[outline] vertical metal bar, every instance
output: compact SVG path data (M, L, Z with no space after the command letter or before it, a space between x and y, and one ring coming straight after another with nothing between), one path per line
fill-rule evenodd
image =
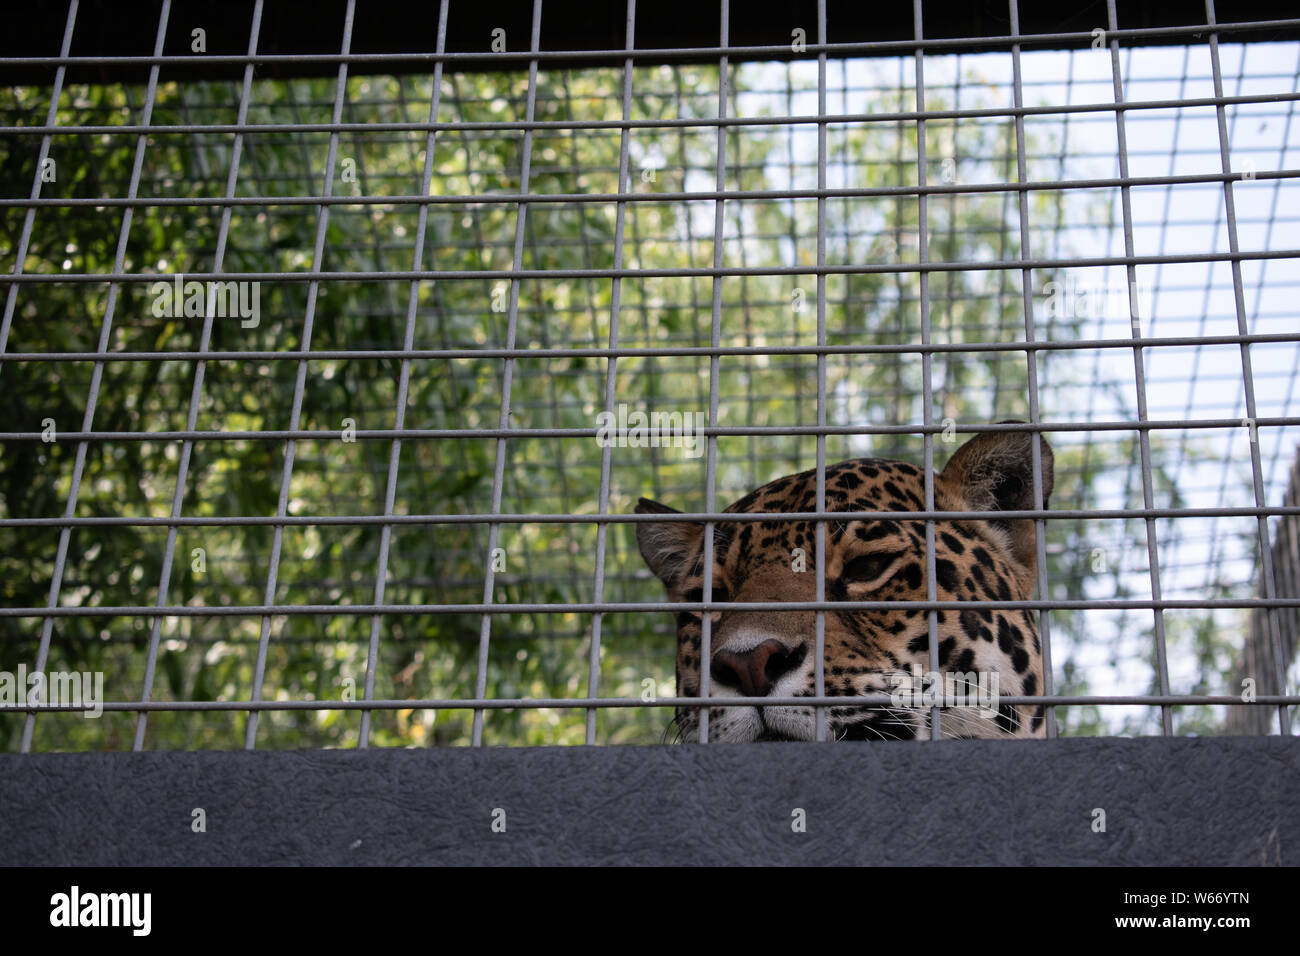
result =
M700 667L700 697L706 702L699 712L699 743L708 743L709 729L709 710L707 706L710 690L712 647L712 614L706 611L702 616L702 633ZM729 58L726 51L729 45L729 0L720 0L720 46L723 51L719 61L718 119L723 121L727 114ZM702 560L703 572L702 595L705 602L712 601L712 583L715 523L707 520L704 531ZM714 512L717 457L717 438L712 434L707 437L705 513ZM710 427L717 427L718 420L720 363L718 353L710 355L708 423ZM712 278L711 347L720 347L721 311L723 276L719 274ZM720 198L715 201L712 267L719 271L723 266L724 201ZM719 122L716 133L715 189L721 193L726 188L726 127Z
M999 270L997 277L996 303L994 307L994 313L997 317L995 330L998 335L1002 333L1002 317L1005 313L1006 294L1010 285L1008 272ZM1003 392L1001 371L1007 354L1003 353L997 356L993 364L993 376L991 409L994 419L1000 417L1001 399ZM1008 229L998 229L998 259L1005 262L1008 257L1007 250L1009 244ZM1013 200L1010 195L1004 194L999 209L999 222L1006 222L1009 204ZM1009 151L1004 158L1003 175L1010 178L1012 158ZM1068 59L1073 69L1073 55ZM951 214L957 214L955 208ZM1063 172L1060 178L1064 178Z
M792 127L785 131L785 179L782 184L783 188L794 189L798 170L795 153L797 131ZM788 201L788 231L784 237L788 239L791 251L789 262L793 264L799 260L797 255L799 234L798 215L799 201L791 197ZM792 65L787 63L785 67L785 108L787 116L795 116ZM803 421L803 391L795 389L792 396L792 416L794 421ZM791 323L794 333L789 340L794 344L800 344L801 334L797 323ZM800 356L792 356L791 364L797 368L802 364Z
M564 443L558 441L554 444L555 466L560 488L560 507L567 513L574 513L572 490L566 462ZM578 236L582 251L582 268L587 271L595 268L588 228L588 211L585 204L577 204L575 210L578 221ZM585 292L585 312L591 327L591 345L600 346L596 305L596 280L588 277L582 285ZM579 161L579 130L571 128L567 137L570 172L574 191L582 191L583 169ZM555 378L547 376L547 394L551 419L558 424L564 420ZM581 593L576 550L567 550L568 582L574 594ZM575 108L571 88L571 72L565 70L563 82L563 99L566 117L574 118ZM540 326L540 347L553 347L548 323L542 322ZM535 233L536 217L529 220L530 242L536 245ZM651 448L652 460L657 467L657 449ZM539 302L543 299L540 279L537 283ZM635 215L633 221L633 247L636 248ZM562 334L558 341L565 341Z
M826 318L826 276L823 270L826 264L826 197L820 194L817 199L817 344L824 347L827 341ZM827 125L824 119L827 114L826 79L827 58L824 51L818 53L818 124L817 181L819 190L826 190L827 168ZM815 692L819 698L825 694L825 610L816 610L815 615L815 656L814 660ZM816 436L816 509L818 515L825 514L826 508L826 436L823 431ZM816 601L825 601L826 522L818 520L815 527ZM827 373L825 352L817 353L817 424L824 428L827 424ZM827 44L826 0L817 0L818 44ZM816 708L816 740L823 743L827 737L827 710L819 704Z
M485 698L492 617L488 611L481 620L475 698L480 701ZM492 497L492 514L500 514L508 440L500 437L497 441ZM514 359L508 357L503 360L502 398L500 408L499 429L509 428L511 388L514 370ZM499 524L489 525L488 562L485 576L483 604L492 604L495 578L491 558L499 539ZM520 281L512 277L510 287L506 348L515 349ZM528 204L522 200L518 206L512 270L521 270ZM527 195L529 188L533 131L530 127L524 131L521 153L520 193ZM537 89L538 59L530 59L526 109L526 119L529 124L534 121ZM542 0L533 0L530 52L539 52L542 11ZM482 746L484 710L478 706L474 711L472 734L472 746Z
M209 288L209 295L195 361L195 371L185 426L188 433L195 430L206 369L204 354L208 352L215 312L215 289ZM157 615L152 619L141 698L142 702L150 701L164 617ZM160 608L167 606L170 581L179 526L171 525L168 529L155 605ZM180 518L194 443L191 438L182 443L170 517ZM222 211L213 263L213 273L221 273L223 267L233 207L225 206ZM236 133L233 142L225 192L227 200L235 197L242 152L243 133ZM253 65L250 61L245 67L236 125L242 127L246 124L253 77ZM263 0L256 0L250 30L248 51L250 57L256 54L263 10ZM133 741L133 751L143 750L149 712L139 711Z
M621 277L618 273L623 267L626 202L616 203L615 236L610 308L609 345L611 351L619 347L619 332ZM593 699L599 697L600 654L603 613L596 611L593 615L588 678L588 696ZM598 605L603 601L608 524L599 522L596 529L595 575L592 601ZM600 515L609 513L610 476L613 445L606 443L602 449L598 509ZM629 190L629 154L630 128L625 125L621 129L620 142L618 190L622 194ZM629 55L624 62L622 115L624 124L629 124L631 117L633 71L634 59ZM612 354L607 361L604 410L612 416L616 392L617 357ZM634 49L636 5L634 0L627 0L625 45L629 53ZM591 745L596 742L597 709L593 707L586 710L586 744Z
M586 138L585 133L574 126L568 130L569 167L572 178L572 187L575 192L580 191L584 171L579 159L579 141ZM577 204L579 223L578 235L582 250L583 269L588 270L595 268L588 231L588 209L586 204ZM586 313L591 325L591 343L599 346L598 319L595 303L597 284L595 278L587 277L583 282L586 298ZM572 119L575 114L574 100L571 89L571 71L565 71L563 85L564 101L566 113Z
M906 136L906 121L898 120L894 127L893 185L900 187L895 203L895 216L892 240L896 266L903 264L904 230L906 219L906 210L910 204L901 190L905 183L907 162L904 157L904 143ZM894 282L896 294L897 342L903 342L906 336L906 314L908 290L904 271L894 272ZM892 395L907 394L903 384L902 369L905 360L901 357L886 364L890 380L885 384ZM898 96L896 109L901 112L905 109L906 57L897 57L898 76L897 81ZM885 411L890 425L903 424L904 412L901 402L895 402ZM873 453L878 454L882 444L879 437L873 435L871 439ZM890 448L896 448L900 441L899 437L890 435L887 439Z
M271 615L262 615L251 700L255 702L261 699L270 635ZM275 525L265 591L264 604L274 607L285 526ZM297 441L287 439L277 506L277 518L286 516ZM313 279L308 282L308 293L300 351L306 352L310 350L320 280ZM289 430L296 431L299 427L307 374L308 360L299 359L291 410ZM318 206L318 216L313 255L313 270L320 270L323 264L330 209L327 203ZM331 196L337 158L339 133L336 129L330 136L322 192L323 197ZM348 68L345 60L339 64L332 118L332 124L341 124ZM342 53L345 57L350 52L356 0L348 0L343 28ZM246 726L245 749L254 749L260 711L250 710Z
M1198 378L1203 349L1195 348L1193 355L1183 418L1191 418L1194 414ZM1166 251L1175 187L1167 184L1163 191L1163 204L1160 221L1162 225L1157 255L1164 255ZM1175 114L1171 136L1167 176L1174 176L1177 168L1178 149L1183 111L1179 109ZM1177 99L1186 99L1186 88L1190 69L1192 46L1186 46L1184 51ZM1185 429L1179 435L1178 455L1173 466L1173 474L1181 474L1187 456L1189 431ZM1151 332L1154 336L1155 304L1160 293L1163 264L1155 266L1151 300L1152 304ZM1169 566L1177 568L1182 550L1182 537L1175 535L1171 545ZM1200 318L1198 334L1202 334L1209 319L1208 310L1203 310ZM1211 235L1217 235L1219 226L1217 211ZM1213 564L1214 546L1212 542L1209 563ZM1214 521L1211 525L1211 541L1214 542ZM1207 268L1207 278L1213 275L1212 266Z
M1271 185L1272 195L1267 220L1267 225L1261 248L1272 248L1273 237L1283 180L1277 178ZM1288 145L1292 142L1291 132L1296 110L1296 100L1291 100L1288 104L1285 118L1279 138L1279 168L1285 168ZM1258 319L1266 284L1268 260L1260 260L1257 280L1255 284L1255 306L1252 317ZM1268 478L1265 483L1266 488L1280 484L1277 474L1278 466L1286 467L1287 463L1283 460L1279 443L1278 451L1273 457ZM1287 390L1281 407L1289 409L1295 392L1299 369L1293 369L1288 379ZM1292 85L1300 89L1300 57L1298 57L1295 71L1292 75ZM1238 90L1241 85L1241 78L1239 73ZM1283 571L1281 580L1287 580ZM1290 609L1299 614L1300 609Z
M1263 480L1261 459L1255 422L1257 418L1253 373L1249 343L1242 342L1240 347L1249 434L1253 485L1256 507L1267 508L1267 496ZM1271 599L1277 595L1267 514L1262 512L1257 519L1258 536L1261 556L1264 597ZM1279 631L1278 610L1270 608L1265 613L1275 670L1276 694L1286 694L1286 673ZM1245 336L1248 332L1240 259L1232 258L1231 263L1235 307L1239 333ZM1223 184L1230 253L1235 257L1239 250L1233 184L1226 178ZM1231 173L1230 143L1226 123L1225 105L1218 103L1216 109L1222 173ZM1209 40L1215 97L1222 98L1222 80L1217 31L1211 31ZM1286 705L1278 705L1279 732L1283 735L1291 735L1289 711ZM1206 0L1207 23L1212 26L1217 24L1214 0Z
M67 525L60 532L47 604L49 608L57 607L70 543L72 525ZM78 442L64 516L71 520L75 515L89 444L83 440ZM107 354L120 288L120 283L110 282L97 347L97 354ZM93 367L81 429L84 433L91 431L104 371L104 361L96 361ZM126 198L134 200L137 196L148 139L146 132L137 135L135 152ZM122 274L134 210L132 206L125 206L114 259L114 274ZM33 671L42 674L46 666L55 618L43 618L40 641ZM156 95L160 64L154 63L150 69L146 97L141 113L140 126L149 127ZM170 11L170 0L163 0L160 10L153 55L161 58ZM28 712L24 725L19 752L30 752L36 713ZM34 688L28 699L35 701L39 696L39 688Z
M926 563L925 574L927 601L937 601L937 584L935 527L933 519L925 519ZM924 490L926 511L934 511L934 459L933 436L928 429L924 432ZM930 325L929 272L922 269L919 273L919 298L921 343L930 345ZM932 423L932 354L927 350L922 352L922 409L924 426ZM928 262L928 205L926 192L918 192L918 262L923 265ZM937 610L932 608L927 613L929 660L931 674L940 670ZM917 118L917 163L918 185L923 189L927 185L926 150L926 120ZM924 47L918 46L915 52L915 96L917 113L925 114ZM942 739L942 711L936 706L930 710L931 740ZM920 42L923 38L922 0L913 0L914 38Z
M1112 38L1110 42L1112 65L1112 76L1116 113L1119 176L1125 179L1129 176L1125 119L1125 96L1120 67L1118 39ZM1161 696L1170 694L1166 639L1162 607L1153 609L1159 686ZM1148 516L1145 520L1147 546L1153 601L1161 601L1161 588L1156 519ZM1153 484L1149 434L1147 429L1138 429L1144 509L1154 508ZM1133 351L1139 422L1145 423L1148 419L1143 347L1135 344ZM1126 267L1132 338L1142 338L1140 307L1137 287L1136 266L1130 263ZM1121 188L1121 195L1125 251L1127 258L1134 255L1133 223L1130 187L1124 184ZM1162 735L1172 736L1172 708L1168 705L1161 705ZM1118 30L1115 0L1107 0L1108 28L1111 32Z
M1053 684L1050 645L1050 611L1042 608L1039 612L1039 632L1043 673L1043 695L1051 695ZM1039 596L1048 596L1046 550L1047 520L1040 517L1035 520L1036 540L1036 566ZM1031 424L1037 425L1040 421L1037 351L1029 348L1026 352L1029 411ZM1042 510L1044 496L1040 434L1035 430L1031 435L1031 459L1034 509ZM1032 269L1026 267L1021 270L1026 343L1035 342ZM1015 120L1018 183L1028 182L1025 133L1023 114L1017 112ZM1030 256L1028 196L1024 190L1018 190L1021 261ZM1014 105L1018 111L1023 107L1023 86L1021 68L1021 45L1015 42L1012 46L1013 85ZM1008 0L1012 35L1020 37L1018 0ZM1056 737L1056 715L1054 706L1047 708L1047 737Z
M15 260L12 275L22 274L32 231L36 210L36 206L28 206L25 212L23 224L15 253ZM0 321L0 355L5 353L17 299L19 283L9 283L3 317ZM33 202L40 198L44 168L51 147L52 133L45 133L42 138L29 197ZM56 125L61 92L67 68L61 63L56 70L45 126L50 127ZM68 58L80 0L70 0L60 51L60 57ZM0 372L4 371L4 363L0 363Z
M941 330L951 341L958 298L958 276L949 273L936 277L943 281L943 303L941 307ZM943 366L941 380L943 385L932 404L942 410L944 418L954 389L954 366L959 365L961 357L958 353L948 352L941 355ZM942 240L945 250L957 250L958 222L961 218L959 196L951 192L946 198L947 234ZM951 162L953 183L957 181L957 173L962 159L957 139L962 121L954 119L951 123L950 156L944 161ZM952 109L962 109L962 91L963 65L961 55L955 56ZM992 334L1002 334L1001 310L992 313L995 317L988 326ZM998 258L1004 259L1007 229L998 229L999 241L1003 247ZM1005 193L1001 198L1001 222L1005 222L1005 210L1011 198ZM1006 272L999 272L999 289L1004 284Z
M751 319L751 307L749 295L750 277L741 275L739 302L741 318L740 327L737 331L738 340L747 346L755 344ZM749 267L744 215L737 215L734 220L736 229L735 244L739 259L739 266L742 270ZM744 396L744 421L756 421L756 395L753 376L745 376ZM759 475L761 470L756 449L758 444L754 436L750 436L745 443L746 464L751 475ZM740 126L734 126L729 129L734 156L740 157L744 155L742 137L745 131ZM740 110L740 91L733 85L729 91L731 107L738 116ZM762 236L762 229L755 229L757 235Z
M691 210L688 204L682 216L687 268L696 268L695 245L695 236L691 220ZM677 144L677 154L681 172L681 191L685 193L690 167L687 146L687 131L685 127L678 127ZM683 116L682 78L680 67L676 66L673 68L674 86L674 114L679 117ZM689 279L690 315L698 315L700 311L700 302L697 282ZM698 347L702 344L698 324L691 322L691 344ZM706 399L696 377L695 397L702 404ZM638 218L634 215L634 224Z
M856 181L851 163L850 131L846 128L840 130L839 157L838 168L840 185L846 185ZM854 278L850 276L842 276L843 295L839 304L841 319L841 333L848 331L849 317L855 313ZM855 234L851 215L843 215L840 220L841 231L839 238L845 263L852 260ZM840 82L841 108L838 112L847 113L851 110L850 83L848 58L840 59ZM846 356L841 375L846 379L852 375L852 369L857 360L857 356ZM828 127L828 158L837 146L829 140L830 131ZM852 448L853 438L846 440L846 451ZM787 104L789 101L789 74L787 70ZM870 256L869 243L865 254ZM870 387L863 391L870 396ZM787 113L792 115L791 109L787 106Z
M382 614L375 614L371 616L363 700L373 700ZM373 602L376 606L384 603L388 562L391 544L392 526L385 523L382 527ZM384 505L384 517L394 514L397 478L400 460L401 438L397 436L391 440ZM394 424L394 429L400 432L404 428L411 373L411 359L403 358L400 365ZM408 300L402 349L408 351L414 348L414 334L420 281L411 279L408 289ZM417 272L422 269L429 205L422 202L419 207L414 242L412 271ZM429 195L433 172L436 129L431 125L426 137L425 158L421 181L421 196ZM435 62L428 123L436 124L439 111L443 61L439 59ZM436 49L439 56L445 51L446 29L449 0L441 0L438 18ZM358 739L358 748L365 748L369 745L372 711L363 709Z

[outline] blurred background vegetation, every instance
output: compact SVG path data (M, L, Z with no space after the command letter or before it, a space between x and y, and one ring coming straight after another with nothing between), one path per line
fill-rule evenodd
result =
M493 615L486 681L488 697L640 696L648 678L660 696L674 693L671 614L604 614L598 687L587 685L592 619L562 606L594 598L595 524L511 523L499 527L506 558L493 601L554 604L557 613ZM492 197L519 191L524 142L521 131L439 129L430 192L475 200L429 206L423 268L478 271L510 268L519 207ZM406 204L331 206L323 262L311 262L320 209L313 205L233 206L225 272L411 270L418 207ZM1023 249L1015 193L947 193L928 201L929 258L969 262L1076 253L1085 235L1114 233L1111 195L1039 191L1028 198L1036 248ZM382 618L374 696L401 699L472 697L476 681L480 616L395 614ZM246 701L254 678L261 618L188 616L163 621L154 699ZM293 615L272 618L263 698L332 700L365 683L369 616ZM1099 687L1140 693L1156 687L1150 613L1087 612L1051 613L1058 686L1072 694ZM487 564L487 525L428 522L394 527L385 600L396 605L479 603ZM286 527L273 600L276 604L370 604L378 570L378 525ZM59 603L76 607L150 605L157 600L167 529L119 526L73 529ZM167 600L186 605L261 605L271 571L272 527L181 527ZM406 439L396 468L396 513L450 515L490 511L496 451L494 439ZM1143 522L1075 520L1050 523L1048 595L1057 598L1142 596ZM505 443L503 512L597 513L602 450L590 439L519 438ZM287 497L290 515L382 515L390 441L300 440ZM182 493L185 516L275 515L285 448L283 440L198 441ZM146 440L89 442L77 516L169 515L182 444ZM816 359L808 354L723 357L717 382L720 424L804 425L816 422ZM915 425L923 419L920 356L899 352L827 358L829 417L834 424ZM1026 354L973 350L935 355L931 416L966 424L1029 417ZM720 334L726 345L805 345L816 342L816 279L810 275L723 278ZM934 342L1023 341L1026 323L1019 271L965 270L930 274ZM921 323L917 272L829 276L827 334L832 345L918 343ZM405 415L407 428L494 428L500 415L503 361L476 357L413 361ZM103 671L108 700L140 699L152 619L105 614L55 619L47 669ZM592 428L604 402L606 360L570 356L515 361L510 424L522 428ZM289 428L297 361L208 361L196 427L221 431ZM400 362L369 359L308 362L301 428L393 428ZM320 285L310 346L314 350L398 348L403 343L410 282L349 279ZM185 429L194 361L107 362L93 429L138 432ZM612 282L550 276L518 284L519 347L608 346ZM818 232L816 200L750 199L725 203L723 263L748 268L815 264ZM622 281L618 344L636 347L709 344L712 279L639 277ZM500 348L506 340L505 282L488 278L417 283L415 348ZM106 317L107 283L20 285L9 352L94 351ZM829 199L824 223L829 263L915 263L919 253L916 197ZM1141 506L1134 432L1057 435L1057 507ZM615 264L614 204L534 203L525 210L523 269L609 269ZM713 201L627 203L623 258L629 269L699 268L713 262ZM0 424L11 430L79 429L93 365L27 361L0 365ZM121 208L39 208L22 270L46 274L111 272L122 225ZM124 271L170 273L212 270L221 207L140 207L126 238ZM724 169L728 190L816 187L816 127L775 124L728 128ZM829 185L885 187L917 183L917 124L884 121L828 128ZM997 118L925 123L928 182L1016 181L1015 126ZM300 131L245 135L236 188L239 196L312 196L324 188L329 133ZM619 131L542 129L532 137L530 192L618 192ZM223 196L232 156L232 134L150 134L139 186L140 197ZM706 126L632 130L630 190L647 193L714 188L717 132ZM0 516L58 516L65 511L77 443L8 441L0 452ZM355 162L356 182L334 177L334 195L394 196L420 193L425 132L364 130L340 135L337 156ZM627 513L642 494L690 511L704 508L704 463L672 449L614 449L609 511ZM111 133L55 137L56 177L44 197L126 196L137 136ZM616 400L649 410L708 410L708 359L653 357L617 361ZM718 442L718 507L765 481L816 463L812 436L721 437ZM216 320L211 350L292 352L302 347L308 283L263 281L258 328ZM1088 350L1039 353L1044 419L1080 414L1079 392L1134 416L1132 378L1101 378ZM731 70L729 115L779 115L815 112L816 66L749 64ZM633 119L717 116L718 70L685 66L635 70ZM109 351L195 351L203 320L153 317L148 283L122 283L108 332ZM60 529L0 528L0 594L6 606L45 606ZM535 96L538 120L620 119L621 72L541 71ZM1172 648L1187 665L1183 690L1220 691L1241 633L1210 613L1166 618ZM528 91L524 74L447 74L438 119L451 122L522 120ZM346 123L425 122L432 94L430 77L351 77L342 112ZM248 124L325 122L333 109L334 80L257 81L252 88ZM266 712L256 732L260 748L355 746L359 712ZM243 746L246 714L176 712L150 715L144 745L159 749ZM375 711L370 742L382 746L465 745L472 711ZM168 82L164 72L151 124L235 123L238 84ZM34 749L129 749L137 715L117 712L92 721L50 713L36 719ZM483 734L487 744L582 743L584 710L488 711ZM135 86L72 86L60 100L59 126L138 123L146 92ZM610 526L604 600L656 601L661 588L639 562L631 525ZM1157 505L1179 504L1179 466L1222 457L1204 443L1150 436ZM831 86L849 110L911 109L914 91L875 65L869 83L837 74ZM597 714L600 743L659 743L671 714L660 708L616 708ZM962 65L926 95L929 109L1003 104L1007 89ZM1149 732L1154 718L1135 709L1063 708L1063 733ZM828 437L828 461L865 454L921 460L918 435ZM25 196L35 175L38 136L0 139L0 178L10 196ZM34 665L41 621L0 617L0 671ZM49 89L0 90L5 125L42 124ZM1031 124L1026 150L1035 162L1073 155L1058 127ZM1036 338L1085 338L1086 317L1035 312ZM0 209L0 261L12 262L25 210ZM1208 708L1179 708L1179 731L1213 733L1221 716ZM23 718L0 716L0 749L17 749ZM1035 271L1036 290L1064 275ZM1241 594L1242 580L1224 580L1222 594ZM938 466L955 446L936 445Z

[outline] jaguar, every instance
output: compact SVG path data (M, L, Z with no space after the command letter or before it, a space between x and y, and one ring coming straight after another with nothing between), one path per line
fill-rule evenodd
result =
M933 709L899 692L937 686L952 675L997 691L980 706L945 706L939 710L941 737L1000 738L1045 737L1044 707L998 703L1000 696L1034 696L1044 687L1040 639L1033 610L980 607L981 602L1029 601L1036 585L1037 529L1033 519L999 517L1000 512L1034 509L1033 436L1026 429L981 432L957 448L933 481L935 510L987 513L988 518L933 521L936 600L972 602L967 609L937 611L938 671L931 670L929 612L886 604L927 600L927 552L925 520L889 517L892 512L925 511L924 472L909 462L871 458L849 460L825 467L825 510L864 513L861 519L827 521L824 550L825 601L883 602L883 610L831 609L824 613L823 685L827 696L892 695L889 704L826 706L826 740L839 741L930 739ZM795 519L749 520L714 524L711 583L710 698L815 697L815 610L727 608L731 604L816 601L816 521ZM703 599L705 524L681 520L637 523L638 549L673 603L699 603ZM787 704L708 707L708 741L725 743L818 739L815 707ZM727 514L816 512L815 469L772 480L726 507ZM678 697L701 696L703 612L685 609L677 612L676 680ZM676 708L677 739L688 742L698 740L701 705ZM1038 435L1042 507L1046 508L1053 485L1054 457L1049 443ZM644 515L681 513L657 501L641 497L634 511Z

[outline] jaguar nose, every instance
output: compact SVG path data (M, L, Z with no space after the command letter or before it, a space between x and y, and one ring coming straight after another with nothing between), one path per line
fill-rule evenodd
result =
M767 696L776 682L783 676L796 668L802 662L807 650L802 644L793 650L776 639L768 639L748 650L738 651L722 649L714 654L710 672L713 680L719 684L736 690L743 696L758 697Z

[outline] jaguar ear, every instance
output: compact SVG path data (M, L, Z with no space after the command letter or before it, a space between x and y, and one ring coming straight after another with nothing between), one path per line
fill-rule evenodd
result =
M1033 459L1033 432L982 432L959 447L945 467L940 477L962 497L969 509L994 512L1009 510L1034 510ZM1034 521L1026 519L1001 520L991 517L991 523L1010 532L1013 555L1021 565L1033 572L1036 567L1036 542ZM1054 481L1054 455L1048 442L1039 435L1037 439L1040 448L1043 507L1047 508ZM998 424L1024 424L1018 421L1005 421Z
M693 522L677 521L638 523L636 527L637 540L640 552L647 565L666 586L672 586L680 577L688 561L694 554L703 533L703 525ZM634 511L639 514L681 514L677 510L651 499L640 498Z

